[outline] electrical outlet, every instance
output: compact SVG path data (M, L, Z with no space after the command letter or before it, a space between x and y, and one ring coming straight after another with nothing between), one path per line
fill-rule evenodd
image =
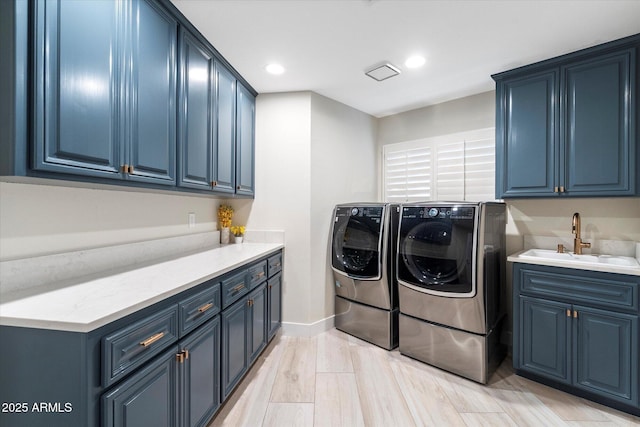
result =
M190 228L195 228L196 216L194 212L190 212L189 214L188 212L188 227Z

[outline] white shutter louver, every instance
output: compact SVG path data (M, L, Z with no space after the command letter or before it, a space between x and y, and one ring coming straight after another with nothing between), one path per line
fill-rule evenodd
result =
M425 200L431 197L432 170L431 147L424 147L422 148L403 150L385 150L384 155L384 197L386 201L398 203L410 201Z
M394 203L434 200L449 201L485 201L494 200L495 160L495 128L490 128L456 134L383 146L383 174L382 190L383 200Z

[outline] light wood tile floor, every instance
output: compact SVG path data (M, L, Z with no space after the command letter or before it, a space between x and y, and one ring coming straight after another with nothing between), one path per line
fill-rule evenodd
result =
M484 386L403 356L397 350L389 352L334 329L316 337L308 338L279 336L275 338L208 427L227 426L268 427L301 426L382 426L528 426L537 427L566 426L577 427L640 426L640 418L567 394L517 376L513 372L510 359L506 360L492 377L489 385Z

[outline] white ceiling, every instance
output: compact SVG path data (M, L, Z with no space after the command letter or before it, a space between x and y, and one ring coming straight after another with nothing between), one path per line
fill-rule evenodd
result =
M171 0L259 93L298 91L313 91L377 117L398 113L493 89L492 74L640 32L640 0L501 0L180 0ZM368 69L387 61L402 69L401 74L378 83L363 73ZM404 60L416 52L427 57L427 65L415 70L405 69ZM279 62L287 69L280 77L267 74L263 69L269 62Z

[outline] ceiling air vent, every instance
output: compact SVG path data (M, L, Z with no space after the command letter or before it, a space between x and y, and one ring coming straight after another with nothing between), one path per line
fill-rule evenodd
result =
M366 72L365 74L377 81L382 81L394 76L400 74L400 70L389 63L384 64L376 67Z

